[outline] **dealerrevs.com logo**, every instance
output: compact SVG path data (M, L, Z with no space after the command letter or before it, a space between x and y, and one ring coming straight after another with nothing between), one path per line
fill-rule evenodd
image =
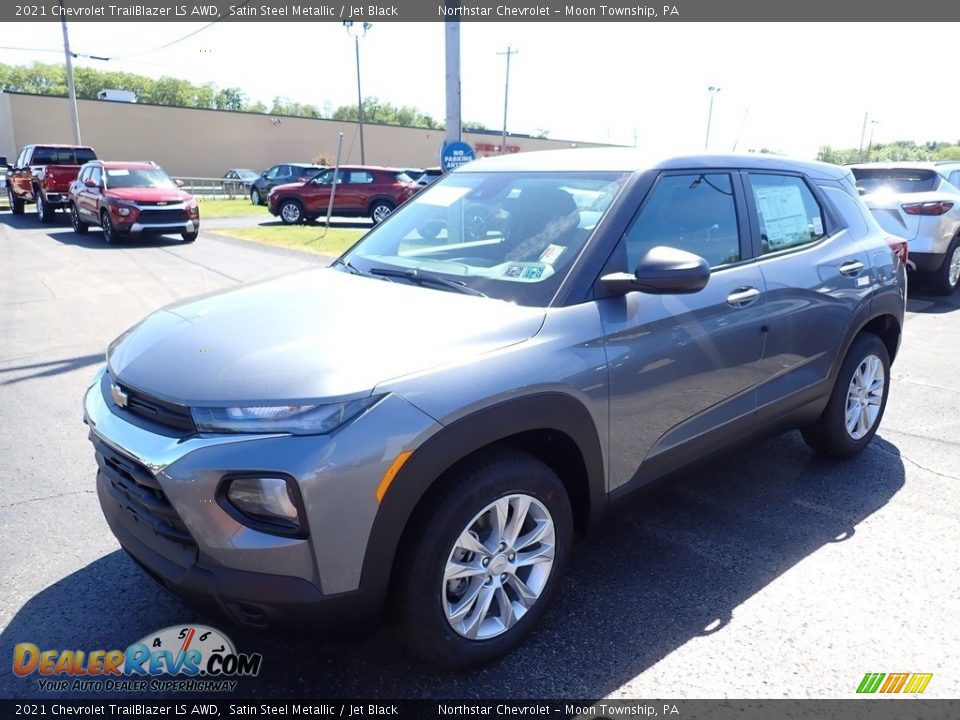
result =
M238 653L230 639L215 628L199 625L169 627L147 636L123 650L74 650L40 649L37 645L27 642L17 644L14 649L13 672L20 678L38 674L40 691L120 692L143 691L229 692L237 688L235 677L254 677L259 673L263 655Z

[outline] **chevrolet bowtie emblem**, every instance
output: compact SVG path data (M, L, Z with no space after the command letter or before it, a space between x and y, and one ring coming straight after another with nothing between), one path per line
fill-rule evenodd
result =
M127 393L120 388L117 384L113 383L111 386L111 395L116 405L120 407L127 407L129 397Z

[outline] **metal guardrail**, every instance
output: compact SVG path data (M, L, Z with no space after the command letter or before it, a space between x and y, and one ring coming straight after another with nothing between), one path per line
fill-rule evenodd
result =
M205 198L216 199L222 198L227 199L244 198L249 195L251 183L238 180L233 180L222 178L210 178L179 176L172 176L174 180L180 180L183 184L182 189L194 196L201 199Z

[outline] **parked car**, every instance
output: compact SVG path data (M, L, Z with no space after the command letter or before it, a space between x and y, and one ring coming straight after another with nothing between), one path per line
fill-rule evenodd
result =
M425 170L422 168L402 168L402 171L409 177L411 181L416 182L418 181L420 177L424 174Z
M850 166L863 199L883 228L889 232L906 238L909 246L909 267L925 275L935 293L946 295L952 294L960 283L960 190L954 182L960 183L960 163L902 163L863 163Z
M266 204L269 193L273 188L279 185L298 182L304 182L324 170L324 166L300 163L286 163L276 165L265 171L252 183L250 194L251 203L255 205L262 205Z
M223 176L227 183L235 188L241 188L245 191L249 191L254 183L260 176L257 172L251 169L230 169Z
M114 243L129 235L158 234L180 234L184 241L193 242L198 236L200 224L198 203L157 165L149 162L116 162L94 161L84 165L69 191L71 223L76 234L85 234L91 225L101 226L106 243Z
M6 156L0 156L0 189L6 189L6 177L7 173L10 168L8 161Z
M797 427L814 450L839 457L855 456L873 439L884 412L905 314L904 242L886 235L860 201L849 169L764 155L678 157L655 162L618 148L527 153L472 161L417 195L330 266L187 301L156 312L116 340L85 398L85 416L99 467L97 487L103 514L120 543L165 589L247 626L341 627L347 620L369 626L388 607L402 622L411 649L445 669L471 667L504 655L534 627L560 586L575 532L599 522L608 508L648 482L737 443ZM468 236L464 219L477 207L506 222ZM578 208L573 191L594 196L590 211Z
M11 212L15 215L23 214L27 203L34 203L40 222L48 223L54 220L56 210L68 207L68 190L82 164L97 159L94 150L86 146L62 145L37 145L24 146L14 166L9 169L7 176L7 194Z
M339 216L356 217L370 217L375 224L384 220L395 209L421 189L403 171L395 168L351 165L328 169L303 184L279 185L270 192L268 203L269 212L282 220L286 224L297 224L311 220L327 213L336 175L336 188L333 192L333 213Z
M418 183L423 186L429 185L444 175L444 171L440 167L426 168L417 180Z

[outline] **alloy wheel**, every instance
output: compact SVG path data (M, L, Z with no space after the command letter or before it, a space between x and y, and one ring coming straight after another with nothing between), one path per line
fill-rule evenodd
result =
M859 440L869 432L876 422L882 405L885 388L885 375L882 361L876 355L870 354L861 361L853 375L847 393L845 420L846 430L852 439Z
M283 205L280 211L282 219L289 224L295 224L301 221L301 212L299 206L293 202L288 202Z
M960 243L955 247L950 259L949 264L948 282L951 287L956 287L960 279Z
M449 624L459 635L472 640L486 640L500 635L512 628L537 602L546 586L554 565L556 537L554 521L546 507L536 499L527 494L514 494L497 499L474 517L456 540L445 565L441 591L443 609Z

